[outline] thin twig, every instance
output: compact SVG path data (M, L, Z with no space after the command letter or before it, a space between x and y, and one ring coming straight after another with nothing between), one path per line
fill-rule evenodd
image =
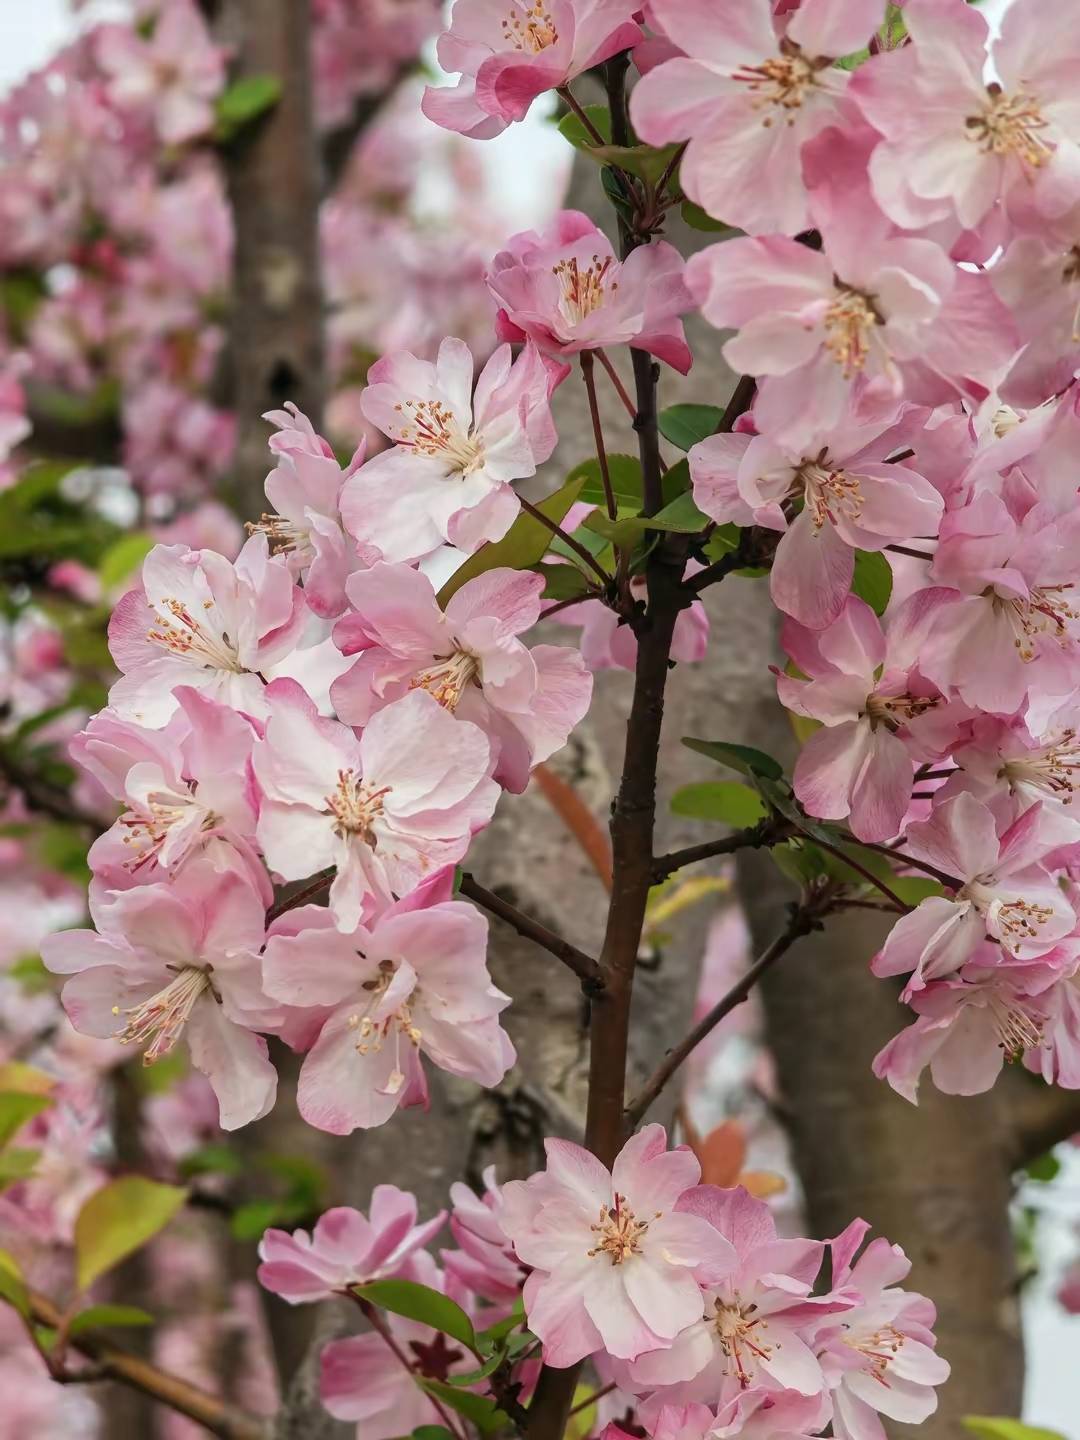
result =
M478 883L470 873L462 876L460 893L508 924L521 935L539 945L565 964L578 976L586 993L593 994L603 989L600 968L595 960L533 918Z
M625 409L632 420L636 418L636 406L627 391L614 365L603 349L598 349L593 352L608 375Z
M679 145L661 175L655 186L655 192L658 197L662 195L685 153L689 142L687 141Z
M108 828L108 822L89 812L80 810L66 791L54 785L33 769L25 765L13 755L7 746L0 746L0 773L10 787L20 791L29 809L64 823L76 823L99 834Z
M594 361L591 352L583 351L580 355L580 365L587 394L593 433L608 517L613 521L619 516L610 476L609 466L596 392L594 370Z
M877 843L858 840L853 842L863 847L885 855L894 860L900 861L906 866L917 869L933 877L946 887L955 891L963 887L963 880L944 871L927 862L916 859L900 849Z
M271 1426L263 1419L239 1410L207 1392L105 1340L90 1330L70 1338L69 1344L93 1363L88 1371L64 1372L57 1377L64 1383L81 1383L108 1378L135 1390L188 1417L222 1440L266 1440ZM57 1307L45 1297L29 1292L31 1318L38 1324L57 1330L62 1318Z
M586 547L562 529L560 525L520 494L518 498L523 510L550 530L552 534L559 538L594 571L603 586L607 587L612 579Z
M569 1418L588 1408L617 1388L617 1382L612 1381L592 1393L574 1405L569 1412Z
M660 1094L668 1082L693 1051L729 1013L747 1000L753 988L762 975L784 955L798 939L817 927L819 920L806 906L796 907L788 924L744 974L690 1032L680 1044L671 1050L639 1092L626 1107L626 1121L629 1126L636 1125Z
M916 559L930 561L934 559L935 555L931 552L924 552L907 546L891 543L885 546L886 551L907 556Z
M654 858L652 872L652 882L657 885L673 872L703 860L728 855L747 848L757 849L780 843L796 832L789 822L777 816L768 816L757 824L722 838L688 847Z
M751 376L745 375L740 378L726 407L717 433L731 433L737 420L751 408L756 392L756 379Z
M270 924L282 915L309 902L329 889L336 872L327 869L299 890L279 900L267 913L267 923Z
M562 86L557 88L556 92L572 112L576 115L586 132L596 145L603 146L608 143L596 127L586 111L577 100L568 86Z
M838 847L822 839L815 833L811 838L813 844L837 857L846 865L889 899L897 910L903 914L909 913L913 907L905 903L887 883Z

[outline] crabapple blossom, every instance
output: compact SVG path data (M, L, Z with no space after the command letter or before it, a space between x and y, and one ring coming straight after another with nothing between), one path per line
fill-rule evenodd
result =
M353 610L335 626L335 641L346 654L360 652L354 666L334 682L331 692L336 713L344 723L363 727L380 708L418 688L429 692L446 710L478 726L489 738L495 758L494 780L518 793L527 785L531 768L557 751L588 708L593 683L580 654L566 647L527 646L517 637L540 618L543 576L501 568L492 569L460 586L441 611L432 584L425 576L405 565L378 564L351 577L346 590Z
M416 1197L390 1184L375 1185L370 1202L370 1218L350 1207L337 1207L322 1214L310 1234L301 1228L290 1232L272 1228L265 1230L259 1246L260 1265L257 1278L264 1288L293 1304L310 1303L382 1277L409 1276L411 1257L439 1232L445 1220L445 1211L418 1225Z
M473 389L473 355L462 340L444 339L434 364L406 352L386 355L371 368L361 402L365 416L395 443L350 473L339 496L344 524L364 552L391 562L418 560L446 541L470 553L486 540L501 539L519 512L519 503L510 482L531 476L552 453L557 439L549 404L551 392L567 373L529 345L513 362L508 344L500 347L487 362Z
M638 134L652 145L689 140L679 177L686 193L712 215L751 233L781 232L793 235L811 227L799 158L804 143L838 116L838 103L850 77L831 61L862 48L882 20L879 0L854 0L839 6L832 0L806 0L777 27L770 0L651 0L650 19L683 53L650 70L632 92L631 115Z
M237 710L256 717L266 716L265 685L259 673L291 652L306 618L303 596L283 563L270 557L266 536L252 535L234 564L210 549L192 550L182 545L156 545L144 560L141 586L128 592L116 606L109 624L109 648L122 677L113 684L108 701L120 717L161 727L178 706L173 687L188 685Z
M597 1351L627 1360L673 1344L680 1332L700 1319L703 1303L698 1277L717 1281L732 1269L732 1245L701 1217L680 1211L679 1201L698 1181L701 1169L691 1151L682 1147L668 1153L664 1128L653 1123L627 1141L610 1171L582 1147L559 1139L546 1139L547 1169L525 1180L503 1184L500 1222L520 1261L533 1268L524 1286L524 1305L530 1328L542 1340L547 1364L566 1367Z
M212 128L214 117L213 103L225 84L224 52L212 42L204 20L193 0L168 0L153 19L149 35L141 36L132 26L121 24L103 26L97 36L96 57L107 77L107 93L119 106L149 107L162 140L171 146L188 141Z
M936 533L942 514L942 499L931 483L905 465L888 463L897 446L890 422L806 428L792 443L781 443L771 435L714 435L694 445L689 456L695 501L717 523L756 523L783 531L770 576L770 592L779 609L812 629L822 629L838 618L852 584L855 550L883 550L890 541ZM802 501L802 509L790 521L784 507L790 501Z
M45 938L41 957L53 972L67 976L61 999L72 1023L81 1033L143 1046L144 1063L152 1063L170 1052L183 1035L194 1065L207 1076L219 1100L221 1128L232 1130L268 1113L275 1100L277 1077L258 1029L272 1028L282 1008L263 993L258 954L264 935L265 904L249 878L236 871L217 872L207 860L193 860L171 882L142 885L90 904L96 930L68 930Z
M695 304L684 278L684 263L675 248L661 240L634 248L625 260L619 261L609 239L585 214L564 209L544 232L529 231L513 236L491 262L486 281L499 309L496 325L500 338L517 343L529 339L547 355L563 359L585 351L623 344L647 351L685 375L693 362L680 317Z
M264 737L253 749L252 766L262 795L256 833L270 869L286 879L300 880L330 867L336 871L329 900L337 924L345 931L354 930L362 915L413 889L426 877L463 857L472 833L490 820L499 792L491 778L491 745L477 726L451 716L427 691L415 690L375 714L359 739L344 724L320 716L307 693L294 681L281 679L267 687L268 716Z
M1000 835L992 810L966 791L936 806L929 820L912 823L905 830L903 853L955 877L955 895L929 896L896 923L873 967L878 975L912 974L904 993L907 999L931 980L942 979L960 970L987 935L1016 960L1049 953L1078 924L1074 908L1041 861L1057 842L1042 831L1041 804L1032 805Z
M839 1440L886 1440L879 1414L910 1425L924 1422L938 1407L935 1387L947 1381L951 1367L934 1351L935 1306L923 1296L898 1288L912 1266L901 1248L877 1237L855 1258L870 1226L858 1219L831 1243L833 1289L852 1289L860 1295L860 1303L821 1324L816 1336L818 1355L831 1390L833 1407L833 1431Z
M535 99L546 91L566 86L572 79L636 44L642 34L634 19L634 0L509 0L492 6L483 0L455 0L449 29L441 34L436 52L443 70L460 75L456 87L425 89L422 110L436 124L475 139L491 139L511 124L524 118Z
M423 1055L448 1072L491 1086L498 1083L514 1061L514 1051L497 1018L510 999L492 985L486 966L487 919L468 904L441 897L450 888L448 875L434 878L423 890L387 907L377 919L350 932L326 929L316 908L310 926L267 940L263 969L268 993L291 1007L317 1007L327 1016L303 1062L297 1093L300 1114L315 1127L338 1135L384 1123L398 1108L427 1102L427 1083L421 1059ZM308 918L312 906L296 911L296 924Z
M581 627L578 643L582 658L592 672L619 667L633 672L636 662L638 643L633 630L611 609L592 601L585 601L559 610L557 623ZM685 663L698 663L706 654L709 632L709 619L701 600L696 600L680 612L675 623L670 653L672 660ZM634 576L628 584L633 599L644 602L648 585L642 576ZM702 568L698 562L690 561L685 572L691 576Z
M503 1202L502 1191L496 1180L494 1165L483 1171L484 1193L479 1196L467 1185L459 1181L450 1186L451 1213L450 1228L458 1249L441 1251L440 1256L447 1274L470 1292L497 1305L513 1305L520 1293L523 1273L501 1221Z

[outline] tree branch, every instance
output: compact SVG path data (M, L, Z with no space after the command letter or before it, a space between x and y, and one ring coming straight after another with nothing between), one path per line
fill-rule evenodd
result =
M820 926L820 920L812 905L794 906L787 926L748 969L745 973L689 1033L681 1043L668 1053L664 1060L626 1108L626 1121L629 1126L636 1125L658 1097L668 1082L693 1051L729 1013L747 1000L760 977L778 961L798 939Z
M542 947L570 968L580 978L585 994L596 995L602 990L604 984L598 962L580 950L533 918L478 883L471 874L466 873L461 878L460 893L512 927L517 933Z
M781 817L770 815L756 824L719 839L684 848L655 858L652 869L652 883L658 884L675 871L703 860L732 854L746 848L761 848L780 843L796 833L793 826Z
M270 1432L270 1422L236 1409L214 1396L143 1360L87 1331L70 1339L69 1343L94 1364L87 1376L68 1374L63 1379L71 1382L110 1379L136 1390L195 1421L223 1440L266 1440ZM57 1307L45 1297L30 1291L29 1298L33 1322L55 1329L60 1327L62 1316Z
M593 555L578 541L571 535L564 531L558 523L546 515L536 506L519 494L518 498L523 510L546 527L586 563L595 573L603 586L608 587L612 578L602 567Z

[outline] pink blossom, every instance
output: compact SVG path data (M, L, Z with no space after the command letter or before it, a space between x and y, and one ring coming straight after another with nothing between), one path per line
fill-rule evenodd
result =
M854 1258L869 1228L865 1221L855 1220L831 1243L833 1289L855 1290L861 1299L854 1307L824 1321L817 1331L817 1351L833 1397L833 1430L838 1440L887 1440L879 1415L907 1424L923 1423L938 1408L935 1387L947 1381L951 1367L934 1351L933 1325L936 1317L934 1305L924 1296L898 1288L912 1267L902 1249L879 1237Z
M855 549L881 551L891 542L936 534L942 513L943 500L928 480L907 467L887 462L898 446L890 422L807 428L790 443L779 442L771 432L751 437L741 434L712 436L694 446L689 457L696 503L717 523L756 523L785 532L777 549L770 578L770 592L778 608L810 628L821 629L838 618L852 584ZM790 523L784 505L802 500L802 508Z
M554 618L558 623L581 627L579 646L582 659L592 672L615 668L634 671L637 655L637 639L632 629L612 610L598 601L588 600L561 610ZM702 601L696 600L680 611L675 623L670 655L674 661L697 664L706 654L709 632L709 619ZM635 600L646 602L648 584L643 576L637 576L630 579L630 593ZM685 569L688 576L703 567L692 560Z
M339 927L352 931L370 904L383 905L415 888L425 876L462 858L472 833L490 820L499 791L492 780L490 743L476 726L453 717L425 691L414 691L377 712L359 740L345 725L319 716L312 701L295 681L277 680L267 688L269 714L264 737L254 748L252 763L262 794L257 834L270 868L285 879L302 879L328 867L336 870L329 901Z
M633 91L630 110L637 134L653 145L690 140L680 167L680 181L687 194L713 216L752 233L779 231L792 235L811 227L799 163L802 145L838 116L838 101L850 77L831 62L863 47L882 20L878 0L856 0L841 6L830 0L806 0L777 31L769 0L653 0L651 14L659 28L686 54L650 70Z
M193 688L181 685L175 692L179 708L162 730L149 730L120 718L108 709L98 713L72 743L71 754L126 808L115 824L90 847L89 863L98 876L124 872L141 880L159 880L180 869L188 861L223 843L248 861L255 882L265 885L265 872L254 851L256 809L247 779L247 764L256 733L244 717Z
M360 562L353 545L343 530L339 506L342 485L363 464L367 446L362 442L343 472L329 443L315 432L308 418L289 402L284 411L269 412L263 417L280 428L269 444L277 459L277 468L266 478L266 495L275 511L251 528L266 532L272 553L284 555L289 571L305 583L305 597L310 608L321 617L334 618L346 608L345 581Z
M1075 838L1080 815L1070 810L1080 775L1080 743L1071 721L1076 713L1071 698L1050 716L1042 733L1033 733L1024 719L979 715L971 724L969 738L953 748L952 757L961 768L957 778L980 799L992 805L997 798L1007 794L1017 816L1036 802L1043 805L1042 818L1047 829L1055 817L1060 819L1062 839L1067 842Z
M479 1196L467 1185L459 1181L450 1186L451 1207L450 1228L458 1249L441 1251L440 1256L446 1272L468 1291L499 1305L513 1305L521 1291L523 1272L502 1223L503 1197L495 1176L495 1168L489 1165L482 1174L484 1192Z
M276 1073L267 1056L266 1042L253 1031L266 1027L280 1009L262 993L258 956L264 933L265 902L248 879L235 872L218 873L207 861L192 861L170 885L154 884L112 894L107 903L90 904L97 930L66 930L44 940L41 953L49 969L68 976L61 999L74 1027L82 1033L144 1046L144 1063L151 1063L169 1053L182 1035L186 1036L193 1064L208 1077L219 1100L221 1128L231 1130L262 1117L275 1103Z
M177 706L174 688L188 685L241 712L260 717L267 712L259 673L290 651L305 620L304 600L283 563L270 558L265 535L252 535L234 564L212 550L191 551L185 546L155 546L144 561L141 587L128 592L115 608L109 624L109 649L122 676L110 690L109 703L120 716L154 726L164 725Z
M671 1403L720 1399L725 1404L744 1390L760 1385L793 1389L804 1395L819 1395L826 1381L803 1332L820 1316L845 1307L847 1302L810 1295L821 1264L823 1247L816 1241L779 1239L768 1206L741 1187L729 1191L703 1184L683 1195L678 1212L705 1221L732 1249L736 1261L727 1274L703 1285L704 1314L682 1329L669 1348L639 1357L628 1372L636 1388L677 1387L668 1392Z
M428 1102L422 1055L451 1073L490 1087L498 1083L514 1061L514 1050L496 1018L510 999L492 985L486 966L487 922L472 906L439 897L449 886L438 876L426 894L413 895L388 907L372 924L345 934L318 926L268 940L264 960L265 985L272 996L298 1007L321 1007L330 1012L303 1065L298 1085L298 1106L305 1119L315 1127L338 1135L384 1123L398 1108Z
M585 214L565 209L544 232L527 231L512 237L492 261L486 280L499 308L497 327L501 339L517 342L530 338L545 354L565 358L583 351L624 344L647 351L685 375L693 362L679 317L695 304L684 280L684 263L675 248L661 240L636 247L624 261L619 261L609 240Z
M715 1280L730 1271L733 1258L730 1244L699 1216L680 1212L677 1202L700 1178L700 1166L688 1148L667 1152L664 1128L654 1123L627 1141L610 1172L587 1150L558 1138L545 1141L548 1168L525 1181L504 1184L501 1223L522 1263L534 1267L523 1289L529 1328L543 1340L546 1363L565 1367L600 1349L627 1360L671 1344L680 1331L700 1318L703 1302L696 1274Z
M898 834L909 805L914 767L905 739L912 721L938 704L938 697L916 680L913 694L911 675L891 658L879 620L865 601L849 595L838 618L821 631L809 631L789 620L784 624L782 644L806 680L778 675L778 696L788 709L822 723L801 749L792 780L796 795L810 814L827 819L850 818L851 831L862 840L884 841Z
M552 453L557 439L549 404L551 392L565 374L530 345L513 363L509 346L501 346L483 368L473 392L473 356L462 340L444 339L434 365L407 352L386 355L371 368L361 402L364 414L395 443L349 475L339 499L345 524L362 549L391 562L416 560L447 541L468 552L505 534L520 510L510 482L531 476Z
M713 1440L797 1440L806 1440L820 1433L833 1413L827 1393L808 1395L789 1389L778 1390L770 1386L759 1386L741 1391L719 1407L712 1431Z
M425 1246L444 1224L446 1212L439 1212L432 1220L417 1225L417 1203L415 1197L393 1185L375 1185L370 1201L370 1221L360 1210L341 1206L323 1213L310 1234L301 1228L290 1233L273 1227L265 1231L260 1242L258 1278L263 1287L293 1304L314 1302L375 1279L408 1274L413 1253Z
M897 922L872 966L876 975L912 974L903 996L907 1000L930 980L944 978L959 971L987 935L1005 951L1019 960L1046 954L1077 925L1076 912L1048 871L1039 863L1056 842L1041 831L1041 805L1033 805L999 836L993 812L968 792L936 805L929 820L908 825L903 852L957 878L958 886L953 896L930 896Z
M213 103L223 87L225 78L224 54L211 40L205 23L192 0L168 0L152 23L152 31L145 38L133 26L120 24L103 26L98 33L96 51L98 62L108 77L108 95L118 106L150 107L161 139L168 145L181 144L211 129L214 119Z
M1073 209L1059 221L1045 223L1036 233L1016 235L989 273L995 291L1009 308L1024 346L999 391L1010 406L1036 407L1067 387L1080 367L1080 339L1077 334L1077 316L1080 311L1080 265L1077 248L1080 243L1080 209Z
M442 68L461 77L453 88L426 88L422 104L425 115L444 128L478 139L491 139L512 123L524 119L533 101L543 92L567 85L572 79L636 44L642 33L634 22L635 0L507 0L507 4L493 7L481 0L455 0L450 28L440 36L437 52Z
M530 649L517 637L539 620L544 582L540 575L497 567L462 585L441 611L431 581L408 566L379 564L352 577L347 588L354 610L335 627L336 642L348 654L364 646L354 666L331 687L335 711L346 724L365 726L379 709L415 689L424 689L450 712L477 725L489 737L496 760L494 778L511 791L523 791L532 767L559 750L588 707L593 683L578 652L564 647L538 646Z
M967 229L976 228L999 199L1014 217L1031 212L1031 228L1038 228L1042 216L1056 216L1080 198L1080 137L1075 112L1074 76L1080 60L1075 29L1053 0L1034 0L1009 10L990 53L1000 83L986 84L988 25L979 11L956 0L907 0L903 13L911 44L871 59L857 71L849 92L882 138L870 160L870 174L877 201L897 224L914 230L953 216Z

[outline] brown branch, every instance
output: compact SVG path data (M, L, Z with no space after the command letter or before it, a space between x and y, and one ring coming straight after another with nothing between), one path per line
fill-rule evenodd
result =
M733 431L736 421L751 408L756 392L756 381L754 377L745 375L740 378L726 407L717 433L729 433Z
M284 914L309 902L328 890L334 878L335 871L327 870L299 889L279 899L267 913L267 924L271 923Z
M612 577L607 573L592 554L578 541L571 535L564 531L561 526L523 496L519 494L518 499L523 510L533 518L550 530L552 534L560 539L591 568L605 587L609 585Z
M903 901L887 883L840 848L814 834L811 838L813 844L835 856L888 899L899 913L907 914L914 908Z
M673 872L703 860L733 854L742 849L768 847L782 842L795 833L794 827L781 817L772 815L752 826L720 839L691 846L654 858L652 870L652 882L657 885Z
M110 1379L136 1390L202 1425L212 1434L227 1440L266 1440L270 1432L270 1422L236 1409L216 1397L106 1341L93 1332L85 1331L71 1338L69 1344L93 1363L89 1372L64 1372L59 1378L65 1383L88 1383L92 1380ZM31 1314L35 1323L57 1330L62 1322L61 1311L45 1297L29 1292Z
M615 367L603 349L596 349L595 355L611 380L621 402L632 420L636 417L637 412L636 407L629 395Z
M608 460L596 393L593 354L587 350L580 353L581 370L586 390L593 433L608 517L613 521L617 519L618 512L610 476Z
M583 990L590 995L597 995L604 988L600 968L595 960L537 921L477 882L472 875L466 873L461 878L460 893L512 927L517 933L539 945L570 968L581 980Z
M8 747L0 745L0 774L11 789L18 790L31 810L61 822L79 824L99 834L109 827L101 818L79 808L64 789L54 785L15 757Z
M779 960L798 939L821 925L817 910L811 905L795 906L788 924L743 975L675 1048L671 1050L639 1092L625 1108L627 1125L636 1125L658 1097L668 1082L693 1051L725 1017L746 1000L761 976Z

